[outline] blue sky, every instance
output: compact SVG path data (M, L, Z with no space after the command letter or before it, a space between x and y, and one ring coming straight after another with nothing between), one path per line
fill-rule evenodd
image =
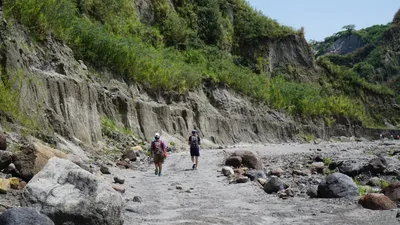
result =
M357 29L363 28L377 24L385 24L392 21L394 15L400 7L400 0L248 0L249 3L258 10L262 11L264 15L276 20L280 23L297 29L303 26L305 29L305 35L307 40L322 40L326 37L331 35L341 30L344 25L355 24Z

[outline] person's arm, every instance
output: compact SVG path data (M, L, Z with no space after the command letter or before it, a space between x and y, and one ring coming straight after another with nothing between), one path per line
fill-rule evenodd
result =
M150 156L153 156L154 142L152 142L151 145L150 152Z
M200 137L198 137L198 145L200 145Z
M162 140L161 147L164 153L165 151L166 153L166 146L164 142Z

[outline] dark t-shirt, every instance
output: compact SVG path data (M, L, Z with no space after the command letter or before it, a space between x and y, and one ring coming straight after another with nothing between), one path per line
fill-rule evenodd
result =
M198 141L197 148L199 147L200 143L200 137L196 136ZM192 140L193 139L191 139L193 135L191 135L188 140L189 142L190 144ZM192 149L192 146L191 147Z

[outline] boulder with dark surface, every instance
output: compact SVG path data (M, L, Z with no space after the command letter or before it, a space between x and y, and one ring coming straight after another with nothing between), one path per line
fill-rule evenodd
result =
M277 193L278 191L283 190L285 189L285 185L282 180L281 180L277 177L271 177L271 178L264 186L264 191L268 193L269 194L273 193Z
M34 144L25 145L20 148L20 152L13 156L13 162L16 168L19 173L19 177L23 179L24 181L28 181L44 167L50 158L55 157L66 159L68 158L66 154L58 150L43 145L39 143L32 143Z
M123 160L128 159L130 161L136 161L137 159L137 155L136 151L135 151L131 149L130 149L128 150L127 150L123 153L122 158Z
M6 137L4 133L0 132L0 150L6 150L7 148L7 144Z
M261 170L263 169L263 165L260 159L252 152L250 151L241 150L234 152L232 156L237 156L241 158L242 160L242 165L252 169Z
M0 151L0 170L2 170L6 168L10 165L12 161L13 153L8 151Z
M359 162L353 161L344 161L346 162L342 162L338 163L338 168L339 172L352 177L356 176L362 173L364 168L363 169L363 165Z
M54 222L47 217L47 216L40 213L36 210L32 208L11 208L6 211L0 215L0 224L3 225L54 225Z
M358 187L350 177L344 174L340 173L334 173L324 178L326 179L322 180L318 187L318 196L322 198L334 198L351 197L358 196Z
M122 216L124 204L121 194L115 191L105 180L90 173L70 161L54 157L49 160L47 164L39 173L34 176L24 189L24 198L27 200L28 206L38 209L41 213L45 214L57 224L92 225L122 225L123 221Z
M384 173L387 166L387 163L385 159L381 157L379 158L377 158L370 160L368 164L365 168L365 170L371 172L373 174L380 174Z
M232 156L228 158L227 158L225 162L226 167L227 166L230 166L235 168L239 168L242 164L242 158L238 156Z
M400 182L396 182L391 184L390 185L382 190L382 192L385 196L389 197L392 201L400 201Z
M366 195L361 197L358 202L361 205L365 208L375 210L388 210L393 209L397 207L395 203L392 201L386 196L382 194L374 193L370 193Z
M259 178L265 179L267 178L265 173L263 172L265 171L259 170L247 170L244 174L244 176L248 177L251 181L257 180Z

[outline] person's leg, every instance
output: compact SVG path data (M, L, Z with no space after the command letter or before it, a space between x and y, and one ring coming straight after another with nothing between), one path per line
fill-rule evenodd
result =
M196 169L198 166L198 156L195 157L196 163Z
M157 175L161 176L162 172L162 166L163 162L159 162L159 174Z

